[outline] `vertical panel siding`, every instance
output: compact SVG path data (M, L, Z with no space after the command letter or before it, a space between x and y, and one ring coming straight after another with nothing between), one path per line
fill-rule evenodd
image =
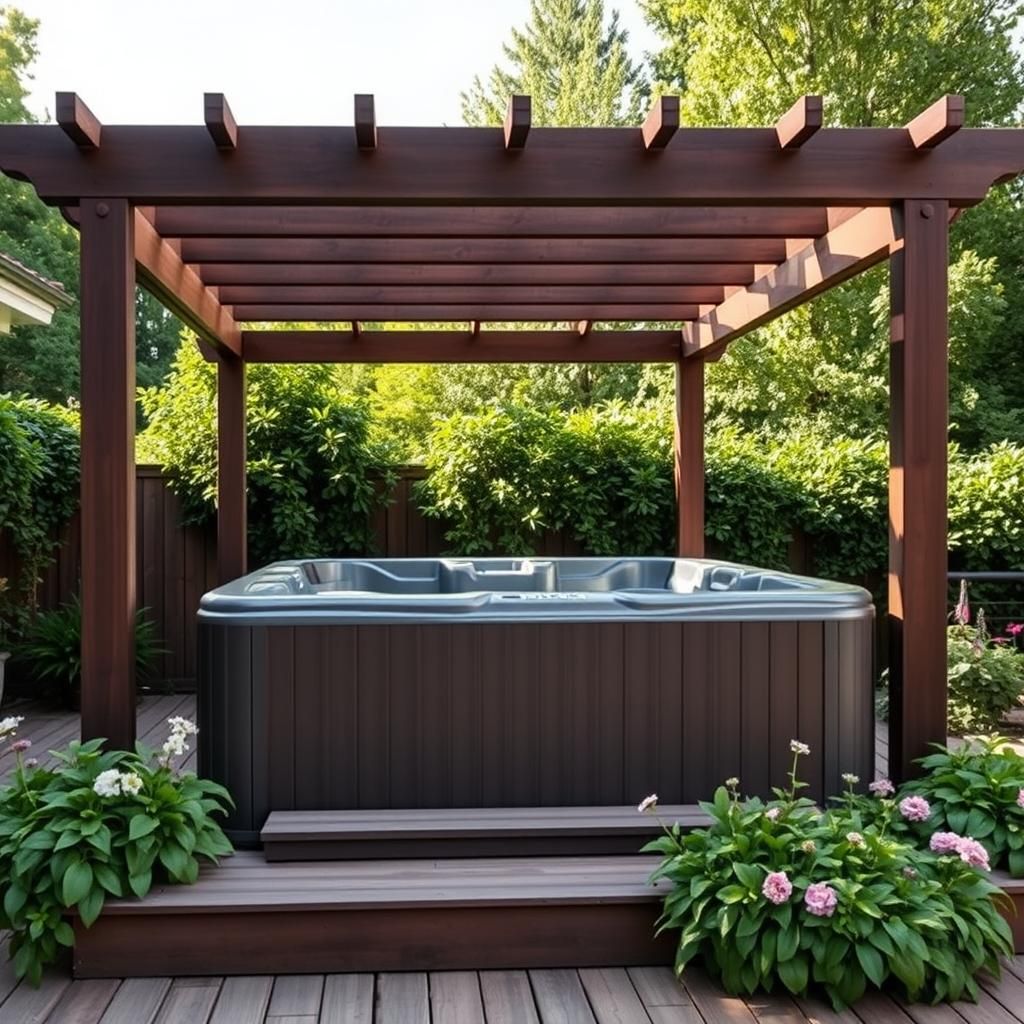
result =
M406 624L390 626L204 627L201 647L204 688L201 706L211 774L240 793L252 819L243 828L258 830L269 809L309 809L623 805L656 791L664 802L693 802L707 797L728 775L739 774L746 792L768 797L771 785L783 785L792 759L788 741L799 736L814 751L800 771L816 801L840 790L840 771L855 771L866 780L871 765L872 719L871 623L806 623L651 622L637 623Z

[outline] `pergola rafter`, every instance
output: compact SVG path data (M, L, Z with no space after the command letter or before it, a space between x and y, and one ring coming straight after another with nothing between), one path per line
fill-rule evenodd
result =
M720 357L734 339L884 258L893 261L890 592L893 763L905 772L930 741L944 739L945 673L946 276L948 223L958 210L981 201L992 185L1024 171L1024 130L963 128L963 99L945 96L903 128L825 128L821 97L804 96L771 128L689 128L680 123L678 98L658 97L644 123L631 128L551 128L532 125L530 97L511 97L504 125L494 128L400 128L378 126L373 96L355 97L352 126L290 127L239 126L222 94L205 95L203 123L192 126L105 126L71 93L58 96L56 125L0 125L0 169L31 184L82 231L83 495L83 718L85 731L128 744L134 727L131 695L134 507L129 482L134 401L130 310L125 302L137 278L197 331L218 363L218 552L222 579L245 569L245 364L249 362L439 362L660 361L677 366L675 470L679 503L678 552L700 557L704 542L704 363ZM239 329L243 321L341 322L339 330ZM388 321L462 323L463 330L373 328Z

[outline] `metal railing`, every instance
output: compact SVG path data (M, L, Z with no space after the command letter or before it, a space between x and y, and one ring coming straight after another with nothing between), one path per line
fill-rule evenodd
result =
M1007 633L1007 627L1016 624L1024 624L1024 572L1004 571L978 572L954 571L948 573L949 589L949 608L951 617L957 603L961 581L966 581L968 586L968 596L971 609L971 621L975 623L978 610L983 608L989 631L993 637L1002 636L1012 640L1020 650L1024 650L1024 632Z

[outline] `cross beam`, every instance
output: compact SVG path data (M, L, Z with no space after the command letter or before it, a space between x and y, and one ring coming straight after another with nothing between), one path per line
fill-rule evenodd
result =
M139 281L169 309L204 339L236 356L242 351L239 331L231 312L223 306L194 270L183 262L173 246L159 235L142 211L135 209L134 214L135 259Z
M577 330L468 331L463 332L434 330L404 331L242 331L243 352L246 362L289 363L477 363L492 362L525 363L573 362L676 362L680 355L679 331L612 331L592 330L583 335Z
M781 149L776 128L680 128L670 145L652 160L635 128L532 128L527 151L507 152L502 128L377 128L378 146L370 160L357 146L351 127L244 126L229 160L212 144L206 126L102 126L102 145L83 153L58 125L0 125L0 169L30 182L51 205L75 205L82 196L125 198L137 204L159 205L187 203L256 204L544 205L886 205L904 198L949 200L955 206L971 206L983 198L992 184L1024 168L1024 132L1018 129L963 128L929 151L916 149L906 128L820 129L810 144L793 152Z
M713 310L683 328L683 347L686 357L714 357L732 341L886 258L899 235L892 210L881 207L872 207L863 210L766 273L748 286L733 293Z

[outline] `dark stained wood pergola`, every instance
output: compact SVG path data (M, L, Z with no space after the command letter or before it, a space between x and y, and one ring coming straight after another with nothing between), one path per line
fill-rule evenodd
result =
M675 466L679 503L678 552L688 557L704 554L704 368L737 337L888 257L892 266L890 540L890 593L893 771L907 773L929 742L945 738L947 315L948 224L959 210L982 201L991 186L1024 171L1024 129L963 129L963 99L945 96L903 128L824 129L821 97L805 96L772 128L682 128L677 98L663 96L637 128L531 128L529 97L513 97L503 128L377 128L371 96L356 96L354 127L238 127L222 94L205 96L205 126L105 126L74 93L58 94L56 125L0 125L0 167L61 209L81 233L83 732L127 746L135 736L132 621L135 609L133 436L135 427L134 288L138 280L195 330L218 367L218 558L221 579L238 577L246 568L245 365L250 362L672 362L678 367ZM361 325L389 321L461 323L463 330L371 330ZM331 330L242 329L242 323L346 323ZM487 329L487 324L517 321L548 328ZM600 329L627 321L643 323L643 329Z

